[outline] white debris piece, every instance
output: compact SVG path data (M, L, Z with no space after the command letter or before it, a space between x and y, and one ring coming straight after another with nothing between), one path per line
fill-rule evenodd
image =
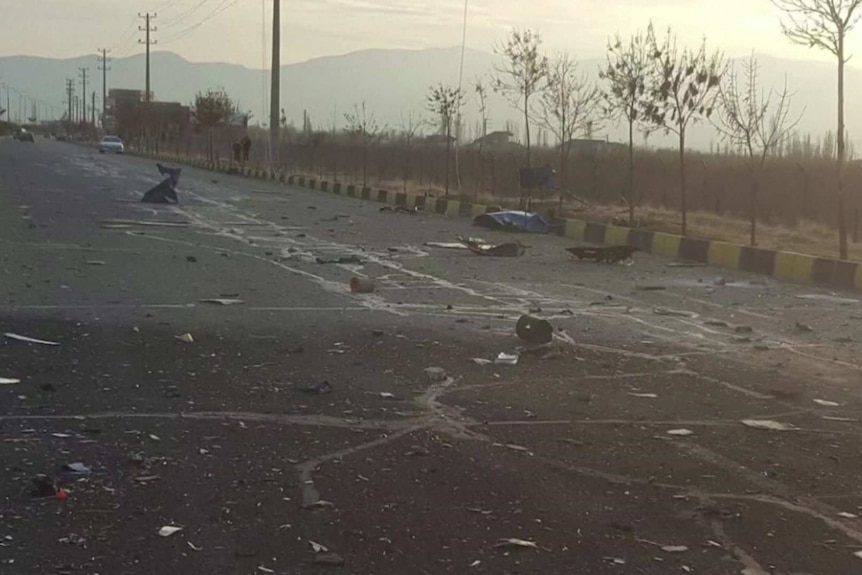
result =
M770 420L760 420L749 419L745 420L742 420L742 424L752 428L777 431L784 431L797 430L798 428L791 424Z

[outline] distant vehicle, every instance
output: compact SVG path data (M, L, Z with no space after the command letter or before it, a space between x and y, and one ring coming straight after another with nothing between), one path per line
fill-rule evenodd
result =
M99 143L99 153L111 152L120 154L124 154L124 145L122 139L116 136L104 136Z
M26 130L26 129L21 128L15 137L22 142L29 142L33 143L35 140L33 133Z

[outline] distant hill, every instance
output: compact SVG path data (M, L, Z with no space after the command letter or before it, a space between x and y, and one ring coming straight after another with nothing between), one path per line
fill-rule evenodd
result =
M366 50L338 56L319 58L282 67L282 106L291 122L300 126L305 109L315 127L327 129L333 124L343 125L344 113L352 110L354 105L364 100L381 126L398 129L401 115L413 110L426 116L425 99L428 87L439 82L457 85L460 57L460 48L421 50ZM269 73L225 63L192 63L171 52L153 52L151 85L157 99L190 103L198 91L213 87L224 87L243 108L253 112L252 124L269 116L262 99L264 81ZM799 130L819 136L834 128L836 113L836 66L826 63L788 60L761 56L761 80L764 87L783 85L785 73L789 87L796 92L794 107L797 113L806 110ZM0 57L0 80L32 96L63 107L65 79L77 77L77 69L86 66L91 70L87 92L94 90L101 96L101 79L96 55L62 60L22 56ZM119 88L143 88L145 67L143 54L112 60L107 86ZM847 126L852 139L862 144L862 108L857 103L862 92L862 70L848 67L846 80ZM493 53L467 49L464 65L465 88L471 88L474 78L491 73L495 60ZM517 133L523 132L520 115L499 95L490 97L490 129L503 129L509 120ZM692 130L689 140L693 147L705 148L719 140L713 129L700 126ZM464 123L468 132L478 121L475 98L469 89ZM595 132L592 136L623 140L625 132L617 126ZM581 63L582 69L595 77L602 61L588 60ZM654 134L649 141L654 145L673 145L673 139Z

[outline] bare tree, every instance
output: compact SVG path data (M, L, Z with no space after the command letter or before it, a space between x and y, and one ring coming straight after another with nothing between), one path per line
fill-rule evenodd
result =
M654 42L654 32L651 23L645 33L641 32L631 37L625 44L618 34L607 46L607 66L600 73L600 78L607 82L603 95L606 106L606 113L612 117L625 119L628 125L628 187L626 200L629 210L629 225L634 225L636 201L635 195L634 132L635 125L643 120L641 111L649 95L647 90L651 69L651 47Z
M410 159L412 154L414 141L426 123L415 111L411 110L406 115L402 113L400 116L400 133L404 143L406 150L402 165L403 187L405 193L407 190L407 186L410 176Z
M600 113L601 93L586 75L579 72L576 60L566 53L560 53L550 62L545 84L541 93L540 109L537 115L540 124L555 136L559 145L559 186L561 191L559 202L562 208L562 192L565 188L565 175L573 138L580 133L584 133L591 128Z
M789 122L791 97L785 80L783 90L776 92L772 89L765 92L758 85L759 65L753 54L742 66L744 76L741 81L735 69L731 69L719 91L720 106L716 126L726 140L733 146L742 148L750 178L750 245L756 245L757 208L758 194L761 173L769 155L774 154L793 131L801 117Z
M504 57L503 64L495 67L494 90L506 97L514 107L522 109L524 114L526 141L526 156L527 168L531 165L530 116L530 98L541 89L542 82L547 75L548 59L540 53L541 35L528 29L513 29L508 39L502 44L495 48L495 53Z
M376 121L374 114L367 111L364 100L360 105L354 105L354 112L345 114L345 120L347 124L346 131L351 137L359 141L362 148L363 180L363 187L367 186L368 149L380 138L381 130Z
M427 109L437 116L441 133L446 137L445 184L445 198L449 196L450 160L452 138L451 134L452 128L452 122L463 101L463 96L460 89L441 84L437 86L430 86L427 98Z
M846 37L855 27L862 15L862 0L772 0L773 4L786 14L781 23L783 33L791 42L828 51L838 59L837 170L837 197L839 244L839 257L847 260L847 234L844 210L844 172L845 150L844 99L844 66L849 59L845 51Z
M725 66L723 55L718 51L707 55L705 40L698 50L678 49L676 37L668 30L666 38L660 46L653 35L651 49L654 65L653 76L650 81L650 98L644 109L646 119L655 126L677 135L679 146L679 170L681 229L683 235L687 234L687 201L685 151L687 128L711 116Z

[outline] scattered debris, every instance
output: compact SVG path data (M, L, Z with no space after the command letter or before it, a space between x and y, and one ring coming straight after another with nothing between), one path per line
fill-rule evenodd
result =
M139 483L144 484L161 479L161 477L156 475L148 475L146 476L139 476L134 478L134 481Z
M357 255L348 255L346 256L342 256L335 258L330 258L316 257L315 261L318 264L360 264L364 263L362 259Z
M169 525L167 525L160 528L158 532L159 536L164 537L169 537L177 532L182 530L183 528Z
M525 254L526 246L518 242L510 242L498 244L487 243L476 238L466 238L462 236L458 236L458 240L462 242L469 250L475 254L486 256L501 257L518 257Z
M242 299L223 298L213 298L201 300L201 303L207 303L220 305L225 306L237 305L245 303Z
M663 291L667 289L667 286L657 285L638 285L634 287L638 291Z
M689 436L694 434L694 432L688 429L682 428L680 429L673 429L666 432L668 435L679 436Z
M19 379L11 378L4 378L0 377L0 385L12 385L19 384L20 380Z
M834 295L818 294L805 294L803 295L797 295L796 298L801 299L830 302L842 305L850 305L859 303L859 300L855 299L840 297Z
M836 514L840 517L850 519L858 518L858 515L852 513L846 512L840 512Z
M628 394L635 397L644 398L656 398L660 397L656 394L652 393L637 393L631 392Z
M417 206L410 208L401 205L393 206L384 206L379 209L379 213L387 212L408 214L413 215L417 214L419 210Z
M697 268L706 267L706 264L694 262L673 262L666 264L666 267L679 268Z
M584 247L576 247L566 248L566 251L573 255L580 261L591 261L597 263L617 263L626 261L632 259L634 253L640 250L634 246L624 245L622 246Z
M475 364L481 366L485 366L490 364L493 363L492 361L484 358L471 358L470 361Z
M330 385L328 381L322 381L320 382L312 383L304 385L299 387L299 390L307 393L320 395L325 394L331 393L333 391L333 387Z
M832 421L843 422L856 422L857 420L855 419L842 417L826 416L822 416L821 419Z
M395 399L395 395L389 392L381 392L380 391L379 396L384 399Z
M516 538L508 538L502 539L494 546L495 549L534 549L538 550L539 546L535 542Z
M459 243L449 242L425 242L423 245L427 247L433 247L447 249L469 249L465 244L458 242Z
M334 507L334 504L328 501L321 499L316 500L316 501L302 505L303 509L314 509L327 508Z
M543 215L524 211L498 211L489 213L481 214L473 219L473 224L477 226L488 228L493 230L534 233L546 233L550 228L550 223Z
M750 428L778 431L785 431L795 430L799 429L795 425L769 420L761 420L747 419L740 422Z
M427 367L424 371L429 378L434 382L440 382L445 381L448 377L448 373L444 368L436 367Z
M87 265L98 266L102 266L106 265L106 261L94 260L89 260L85 262Z
M349 283L351 292L365 294L373 293L375 290L375 282L369 278L360 278L355 276L351 278Z
M53 346L59 346L60 343L38 339L33 338L26 336L8 332L3 335L7 338L27 343L31 343L35 344Z
M684 317L691 318L698 317L696 313L683 310L679 310L667 308L659 307L653 307L653 313L657 315L679 317Z
M83 548L86 544L86 539L81 536L71 532L68 536L58 539L58 543L75 545Z
M193 336L189 333L183 333L185 334L175 336L173 337L177 340L184 343L191 343L195 342Z
M199 552L203 550L203 547L196 546L196 545L189 541L187 541L187 545L193 550Z
M712 327L729 327L729 325L726 321L720 320L706 320L705 322L704 320L704 325Z
M195 263L198 261L196 257L191 255L190 255L186 257L186 261L190 263Z
M662 551L669 553L680 553L688 551L688 547L683 545L668 545L660 547Z
M92 469L83 463L79 462L74 462L63 466L62 471L70 473L80 475L89 475Z
M316 555L313 560L313 563L318 565L333 566L343 566L345 563L345 559L341 556L335 553L322 553Z
M500 352L495 360L495 364L506 365L510 365L512 366L517 365L519 358L519 354L508 354L504 352Z
M30 479L33 486L30 492L32 497L37 498L53 497L57 495L58 489L54 481L49 476L42 474L40 474Z
M516 327L516 334L522 340L534 344L546 344L552 341L553 337L553 326L546 320L527 315L522 315L517 322Z
M308 542L312 548L314 553L326 553L330 550L323 545L309 539Z
M836 402L820 399L813 399L814 402L819 405L826 407L836 407L840 406L840 404Z
M795 324L795 328L797 331L802 332L809 333L814 331L814 329L810 326L797 321Z

